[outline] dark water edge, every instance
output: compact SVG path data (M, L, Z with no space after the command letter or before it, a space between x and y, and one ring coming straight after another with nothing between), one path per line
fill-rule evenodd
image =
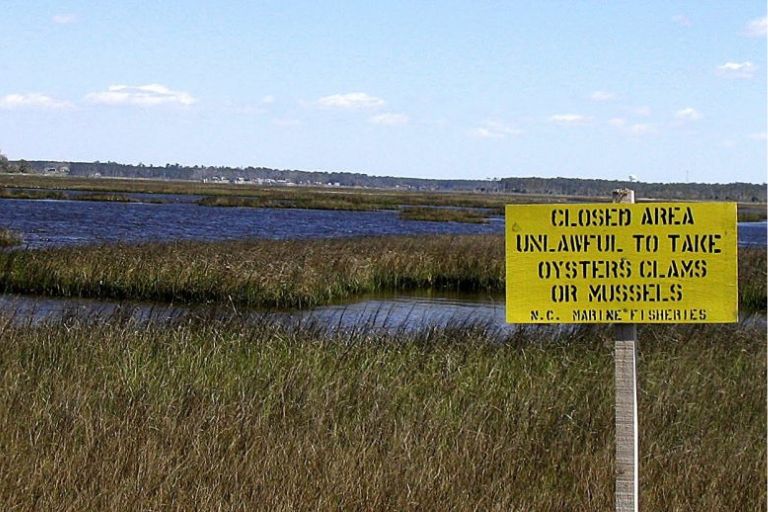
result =
M494 217L485 224L401 220L397 211L348 211L223 207L206 207L187 202L189 198L168 195L168 202L160 204L135 202L129 203L64 200L34 200L0 199L0 226L21 233L26 248L34 249L59 246L113 243L131 243L185 240L212 241L252 239L303 239L356 236L455 234L504 234L504 218ZM739 223L739 246L766 246L766 222ZM155 200L159 195L151 194Z
M115 318L132 320L140 324L165 324L193 316L211 319L225 320L235 318L253 322L266 320L284 322L288 324L310 324L329 331L397 332L439 327L479 327L501 333L522 329L546 333L570 332L579 324L506 324L505 319L505 304L503 296L442 293L413 292L405 294L389 294L361 297L347 303L323 306L307 310L275 311L241 308L230 305L200 305L196 306L126 301L122 302L75 298L54 298L0 293L0 313L13 319L14 324L35 325L50 321L58 322L72 318L109 320ZM744 326L766 327L766 317L764 313L745 312L740 314L739 323Z

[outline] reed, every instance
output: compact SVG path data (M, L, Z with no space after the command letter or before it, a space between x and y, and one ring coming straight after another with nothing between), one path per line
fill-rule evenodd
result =
M60 200L67 199L67 196L63 192L54 190L20 190L16 189L0 188L0 199L15 199L38 200L44 199L53 200Z
M768 216L765 204L739 203L737 209L737 217L739 222L754 222L765 221Z
M318 194L290 193L277 193L271 192L248 197L234 196L206 196L196 202L202 206L237 207L262 208L294 208L353 211L372 211L384 209L393 209L396 205L383 200L367 200L363 197L347 196L323 196Z
M0 253L0 290L50 295L185 302L231 302L253 306L280 307L307 307L347 298L357 294L381 291L429 288L463 291L497 291L503 289L504 269L504 248L500 237L468 236L438 236L434 237L389 237L280 241L267 240L207 243L197 242L161 243L60 248Z
M403 207L399 213L399 218L403 220L424 221L455 222L483 224L488 222L488 218L492 213L476 210L445 208L421 207Z
M214 302L266 307L310 307L350 298L357 294L422 289L503 293L505 285L504 241L502 236L462 235L458 236L414 236L347 238L311 240L152 243L136 245L111 245L0 252L0 290L56 296L199 303ZM739 306L746 311L766 311L766 250L759 248L740 248L739 253Z
M69 194L68 198L72 200L87 201L114 202L120 202L124 203L131 202L135 202L136 200L124 194L114 193L104 193L92 192L94 193Z
M6 316L0 317L0 449L0 501L7 510L436 510L563 510L578 511L613 510L613 364L609 330L585 327L566 334L519 330L503 334L468 325L389 334L363 329L337 334L308 325L288 326L268 320L252 323L190 319L167 325L143 325L118 319L72 318L36 326ZM762 510L766 508L765 342L763 330L739 326L652 327L641 329L639 342L641 458L641 502L650 510Z
M20 233L9 229L0 228L0 247L11 247L19 245L23 242L23 238Z

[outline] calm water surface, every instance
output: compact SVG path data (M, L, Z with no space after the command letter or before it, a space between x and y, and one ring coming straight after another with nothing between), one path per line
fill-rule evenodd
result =
M184 240L214 241L252 238L295 239L370 235L503 233L503 218L494 218L487 224L473 224L409 221L401 221L395 211L357 212L293 209L270 209L210 207L178 202L163 204L41 200L18 200L0 199L0 227L9 228L22 233L27 247L32 248L79 244Z
M504 226L503 218L492 218L488 224L472 224L445 222L402 221L396 211L358 212L293 209L271 209L207 207L189 203L190 196L133 195L140 198L168 200L165 204L45 200L20 200L0 199L0 226L22 232L27 247L32 248L79 244L184 240L200 240L209 241L253 238L294 239L352 236L416 234L502 234ZM739 224L739 245L766 246L766 222Z

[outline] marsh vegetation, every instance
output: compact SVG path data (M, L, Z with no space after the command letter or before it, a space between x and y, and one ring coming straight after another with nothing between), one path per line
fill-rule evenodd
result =
M357 294L422 289L502 293L505 285L504 237L476 235L427 237L405 236L276 241L266 240L219 242L187 242L57 248L29 251L0 252L0 290L57 296L166 301L180 303L220 302L263 307L310 307L351 298ZM739 252L739 295L741 307L748 311L766 310L766 250L758 248L741 248Z
M613 510L613 364L609 330L585 327L563 334L520 330L504 334L471 325L388 334L362 328L334 333L313 325L285 325L268 320L244 324L235 319L189 318L170 324L135 324L117 316L108 319L73 317L41 325L20 325L7 315L0 318L0 425L0 446L5 454L0 469L0 502L12 510L72 509L87 510L290 510ZM654 326L640 330L641 502L650 510L756 510L765 509L765 342L763 330L739 326Z
M17 232L4 228L0 228L0 247L11 247L16 246L21 244L23 240L22 236Z

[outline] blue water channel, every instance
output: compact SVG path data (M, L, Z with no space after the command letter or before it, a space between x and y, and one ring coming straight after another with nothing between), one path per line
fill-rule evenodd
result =
M41 248L53 246L108 243L130 243L154 241L193 240L213 241L256 238L279 239L299 239L352 236L454 234L502 234L504 227L503 217L491 218L487 224L415 221L400 220L396 211L376 211L372 212L226 207L207 207L188 202L189 196L165 196L152 195L153 199L164 199L169 202L159 204L138 202L132 203L55 200L34 200L0 199L0 228L7 228L21 233L27 248ZM739 244L743 246L766 246L766 222L739 224Z

